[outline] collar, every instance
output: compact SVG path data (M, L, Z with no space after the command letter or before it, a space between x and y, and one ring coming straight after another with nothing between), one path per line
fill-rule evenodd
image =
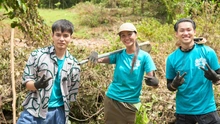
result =
M48 48L51 58L52 59L56 61L57 61L57 57L55 51L55 47L53 46L49 46ZM64 58L65 57L67 62L69 63L73 63L72 59L73 61L74 59L70 53L69 54L68 50L66 50L65 54Z
M191 48L187 49L183 49L180 45L179 49L183 52L190 52L193 48L194 50L195 45L195 43Z

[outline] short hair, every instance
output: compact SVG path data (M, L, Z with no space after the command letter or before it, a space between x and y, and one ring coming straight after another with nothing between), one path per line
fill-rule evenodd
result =
M191 19L187 18L183 18L179 20L175 23L174 28L175 32L179 31L178 30L178 27L179 23L184 22L190 22L192 24L194 31L196 29L196 25L194 21Z
M61 32L67 31L68 32L72 35L73 31L74 31L74 27L72 23L69 21L65 19L59 19L61 20L57 20L57 21L53 23L52 28L52 32L53 34L56 30L57 31L61 30Z

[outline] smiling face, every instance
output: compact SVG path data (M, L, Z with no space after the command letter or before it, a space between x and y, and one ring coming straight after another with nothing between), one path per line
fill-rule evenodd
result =
M133 31L124 31L120 32L120 39L124 45L125 45L127 49L130 49L135 47L135 43L137 38L137 34Z
M54 31L54 33L52 35L53 42L56 50L66 50L68 45L71 41L71 34L67 31L61 32L61 30L56 30L58 31Z
M178 39L180 43L180 44L185 45L189 45L193 43L194 43L193 39L196 33L196 31L195 31L191 22L182 22L178 24L178 28L176 32L176 36Z

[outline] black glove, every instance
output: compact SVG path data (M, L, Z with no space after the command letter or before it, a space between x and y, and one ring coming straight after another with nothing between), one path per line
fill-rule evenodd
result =
M159 81L156 77L152 76L146 76L144 77L146 85L151 86L158 86L159 85Z
M181 77L180 74L180 73L179 70L176 76L172 82L171 85L171 87L176 89L183 84L184 80L185 81L183 77L186 75L186 71Z
M36 89L45 88L48 86L48 81L53 78L51 77L45 80L45 75L43 75L43 76L40 80L35 82L34 85Z
M209 65L206 63L205 65L207 66L208 70L206 70L202 67L200 67L205 73L205 77L209 80L210 80L214 83L216 83L219 79L220 81L220 75L218 75L215 71L211 69Z

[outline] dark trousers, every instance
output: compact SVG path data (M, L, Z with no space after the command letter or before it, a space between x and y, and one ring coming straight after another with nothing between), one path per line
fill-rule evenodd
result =
M213 111L215 112L206 113L208 114L198 115L191 115L179 114L175 114L176 118L176 120L175 124L220 124L220 118L217 112L218 111Z

